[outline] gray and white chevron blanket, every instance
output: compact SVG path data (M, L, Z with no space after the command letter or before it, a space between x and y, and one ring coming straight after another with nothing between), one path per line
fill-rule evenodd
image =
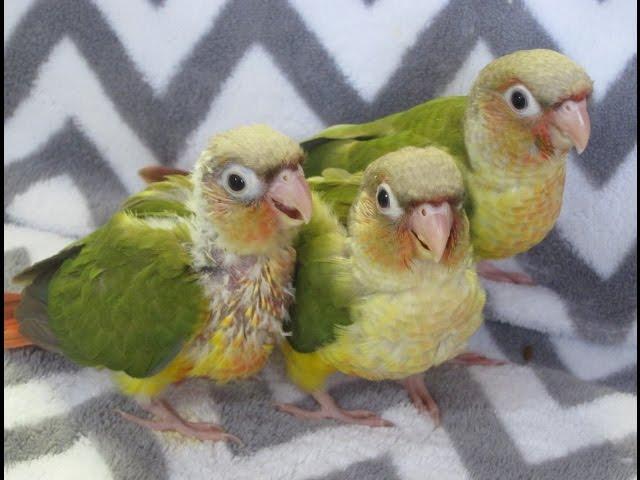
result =
M398 384L337 378L332 392L341 404L379 411L398 426L386 429L301 422L273 410L273 400L308 401L285 380L278 357L256 380L220 387L194 380L169 392L184 415L221 420L227 429L245 440L246 446L200 443L169 434L152 434L122 420L113 409L136 410L134 403L116 392L106 373L78 367L56 355L29 348L4 354L4 474L8 479L577 479L631 479L637 476L637 116L636 3L630 0L485 0L321 0L6 0L4 4L4 289L13 290L9 278L21 268L52 253L104 222L126 195L142 187L136 169L154 163L190 168L209 135L244 123L264 122L300 140L329 124L364 121L408 107L438 95L466 93L478 70L494 57L519 49L544 47L563 51L585 67L595 81L592 115L593 135L586 153L570 160L561 219L549 237L532 251L506 263L531 273L540 284L532 288L486 283L489 294L485 325L472 341L472 348L511 362L496 368L443 366L427 373L426 381L444 412L442 429L416 413Z

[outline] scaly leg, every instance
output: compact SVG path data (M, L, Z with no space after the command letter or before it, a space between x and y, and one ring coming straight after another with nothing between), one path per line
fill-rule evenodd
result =
M119 410L116 411L126 419L143 427L158 431L173 431L181 434L185 436L195 438L203 441L207 440L214 441L233 441L239 444L243 444L240 439L226 432L218 425L211 423L192 422L184 420L167 402L160 400L152 399L149 404L139 404L143 409L158 418L155 420L144 419Z
M276 404L276 408L281 411L288 413L298 418L311 419L332 419L340 421L344 423L365 425L373 427L394 426L391 422L383 419L373 412L365 410L345 410L338 406L334 399L327 392L321 391L312 393L313 398L319 403L320 409L313 411L304 409L291 404L286 404L282 403Z
M467 352L457 356L450 360L452 363L460 365L466 365L470 366L474 365L489 366L499 366L508 364L506 361L488 358L488 357L472 352Z
M428 413L431 417L436 427L440 426L441 422L440 412L437 404L429 392L424 381L423 374L417 374L406 378L401 381L402 384L407 391L413 404L417 408L420 413Z
M524 285L535 285L534 279L527 274L519 272L507 272L497 267L489 261L482 261L477 264L477 273L483 277L497 282L510 283Z

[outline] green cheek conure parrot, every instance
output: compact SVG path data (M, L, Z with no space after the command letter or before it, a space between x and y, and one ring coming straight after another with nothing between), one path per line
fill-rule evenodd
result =
M5 295L5 348L33 344L61 353L79 364L113 370L116 382L124 393L134 396L155 420L142 419L121 411L123 417L155 430L172 430L204 440L236 439L216 425L184 421L160 396L165 387L184 378L202 376L221 382L244 378L258 372L281 337L283 321L293 300L292 279L296 256L291 244L299 226L311 219L311 194L300 167L304 154L296 142L265 126L242 127L214 137L199 159L191 176L172 176L129 198L104 226L50 258L40 262L16 276L16 281L27 285L19 297L8 295L9 305L18 303L7 319L7 299Z
M351 175L344 171L325 170L325 176L307 180L315 188L312 221L301 229L296 245L298 257L295 280L296 300L285 328L291 333L282 344L289 377L297 386L311 394L321 407L316 411L308 411L294 405L282 404L279 409L300 417L337 419L344 422L378 426L390 425L374 413L362 410L348 411L342 410L324 389L327 377L336 371L372 380L394 379L402 382L419 410L430 413L437 425L439 419L438 408L425 386L422 373L432 367L457 357L461 363L497 364L476 354L463 354L467 340L481 325L485 294L477 276L472 256L467 215L463 206L464 192L463 179L452 157L438 148L403 147L370 163L363 174ZM328 182L342 192L351 191L354 198L346 228L323 198L320 187Z
M328 128L302 144L309 157L304 166L306 176L320 175L326 167L340 168L352 173L361 171L376 158L406 146L438 146L452 155L463 175L466 191L466 210L470 221L472 242L477 260L503 259L524 252L539 243L553 227L561 209L567 154L573 146L580 154L586 147L590 134L590 120L587 110L587 101L592 91L592 81L583 69L564 55L550 50L537 49L517 51L494 60L479 73L468 96L457 96L436 98L410 109L367 123L356 125L338 125ZM533 283L528 275L503 271L485 260L478 264L478 273L493 280L520 283ZM345 213L353 199L340 194L338 211ZM151 170L142 173L148 180L162 176L162 172Z

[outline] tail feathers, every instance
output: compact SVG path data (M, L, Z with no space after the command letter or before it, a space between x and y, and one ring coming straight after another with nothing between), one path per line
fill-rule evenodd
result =
M18 322L16 318L16 309L21 300L21 295L13 293L4 293L4 349L13 349L26 346L33 345L32 341L20 334Z
M184 176L189 175L189 172L184 170L167 167L156 165L150 165L152 166L145 167L139 170L138 173L143 180L148 183L152 183L161 181L165 180L167 176L174 175L180 175Z

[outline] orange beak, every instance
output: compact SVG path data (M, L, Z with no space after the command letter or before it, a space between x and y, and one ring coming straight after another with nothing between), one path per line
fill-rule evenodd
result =
M437 204L426 202L414 208L414 210L409 219L409 227L412 233L416 238L421 247L432 252L436 262L440 261L446 248L453 224L453 210L448 202L442 202Z
M285 219L285 224L293 226L309 222L312 212L312 203L310 190L300 166L296 169L287 168L282 170L272 182L267 194L267 198L276 211Z
M552 112L553 121L556 127L572 141L578 153L582 153L585 149L588 143L590 135L590 118L587 109L586 98L579 101L569 100L564 101Z

